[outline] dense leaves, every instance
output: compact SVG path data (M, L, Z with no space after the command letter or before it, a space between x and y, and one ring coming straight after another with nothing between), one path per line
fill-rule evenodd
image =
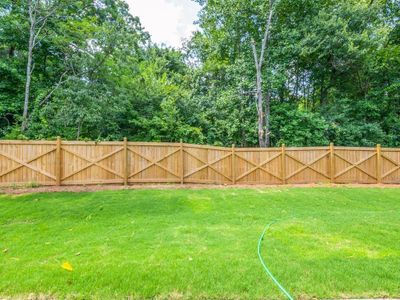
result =
M322 145L330 141L344 145L373 145L377 143L393 146L399 146L400 103L399 98L400 63L398 34L400 17L400 1L338 1L282 0L277 2L277 13L272 30L267 56L267 65L263 70L264 91L271 91L271 140L273 145L284 143L291 145ZM242 109L228 128L218 127L225 140L221 143L255 144L256 114L254 95L254 64L251 53L251 37L259 41L267 15L266 1L249 0L233 1L206 1L200 15L200 25L204 31L195 35L189 48L201 61L198 73L202 74L202 80L197 81L210 88L197 87L193 92L206 103L217 102L223 97L227 112L237 113L238 105L247 99L246 108ZM243 118L250 121L250 127L244 127ZM204 108L208 113L211 109ZM239 134L244 129L245 134Z
M251 43L252 39L259 44L262 38L269 7L266 0L244 0L198 1L202 6L198 21L200 28L181 50L160 47L152 43L149 35L143 29L138 18L131 15L125 2L121 0L46 0L0 0L0 138L54 138L59 135L66 139L121 139L125 136L131 140L154 141L180 141L225 145L258 146L255 72ZM298 146L325 145L330 142L343 145L370 146L379 143L388 146L400 146L400 2L396 0L342 0L338 1L278 0L276 7L265 63L262 70L263 90L271 96L270 137L272 146L284 144ZM29 33L29 2L37 8L38 18L47 18L39 33L33 52L33 67L29 101L28 125L25 131L21 129L24 102Z

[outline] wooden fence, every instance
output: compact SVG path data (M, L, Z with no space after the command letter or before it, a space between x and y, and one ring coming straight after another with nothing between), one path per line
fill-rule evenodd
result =
M46 185L118 184L141 183L204 183L227 184L279 184L331 182L336 183L400 183L400 149L375 147L371 148L336 147L332 145L325 147L289 148L284 146L277 148L245 148L204 146L181 143L154 143L132 142L100 142L58 141L0 141L0 185L31 183Z

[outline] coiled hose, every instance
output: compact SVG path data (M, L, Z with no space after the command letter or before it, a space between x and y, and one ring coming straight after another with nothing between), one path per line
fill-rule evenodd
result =
M285 288L281 285L268 268L263 259L261 253L261 247L264 236L266 232L270 227L271 225L275 223L276 222L271 222L266 226L259 239L258 244L258 256L261 262L261 263L264 268L266 273L270 276L273 281L285 295L288 299L293 300L295 300L294 299Z

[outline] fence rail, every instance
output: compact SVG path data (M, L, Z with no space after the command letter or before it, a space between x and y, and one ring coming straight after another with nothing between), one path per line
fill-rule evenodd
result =
M157 143L129 142L125 139L120 142L99 142L65 141L58 139L54 141L0 141L0 185L20 184L33 182L43 185L123 184L136 183L204 183L227 184L280 184L328 182L337 183L400 183L400 148L382 148L379 144L374 148L336 147L332 144L326 147L315 147L297 148L284 146L277 148L245 148L205 146L182 143Z

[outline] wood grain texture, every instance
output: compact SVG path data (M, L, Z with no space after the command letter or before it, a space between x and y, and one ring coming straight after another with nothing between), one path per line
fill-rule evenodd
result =
M199 183L232 184L283 184L328 182L341 183L400 183L400 148L382 148L379 144L376 148L337 147L332 144L326 147L303 147L253 148L221 147L181 143L146 143L122 141L118 142L104 142L62 141L58 139L54 141L0 141L0 185L36 183L43 185L62 185L152 183Z

